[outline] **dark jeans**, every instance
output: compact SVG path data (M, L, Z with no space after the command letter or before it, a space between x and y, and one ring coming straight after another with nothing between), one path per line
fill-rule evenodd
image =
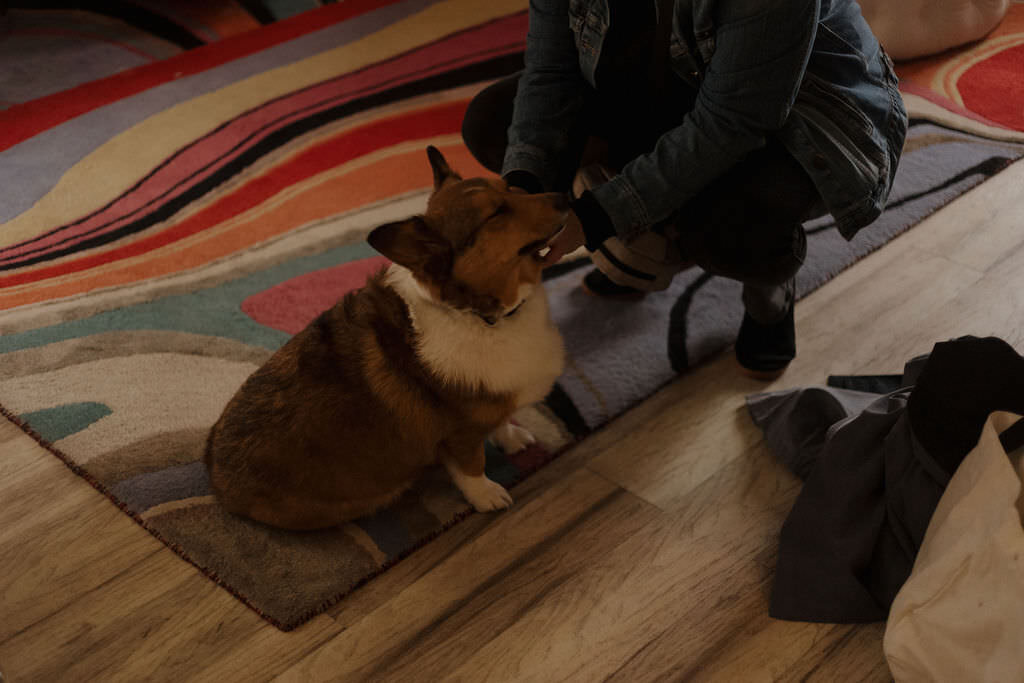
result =
M658 229L674 237L682 254L708 271L763 288L789 283L802 264L806 251L806 239L801 223L822 212L820 196L807 173L776 139L769 137L765 146L754 151L685 204ZM662 133L680 122L693 105L695 93L681 86L657 102L638 102L636 97L605 97L598 91L590 91L580 124L570 137L572 151L558 175L560 185L549 190L567 191L580 164L595 159L583 159L584 149L595 149L587 144L595 139L605 142L606 152L603 162L616 172L631 159L652 149ZM496 173L501 173L519 74L491 84L470 102L461 131L467 147L481 164Z

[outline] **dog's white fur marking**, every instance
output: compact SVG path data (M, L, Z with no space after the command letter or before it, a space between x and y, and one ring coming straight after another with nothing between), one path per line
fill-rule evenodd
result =
M466 499L478 512L484 512L508 508L513 502L512 497L504 487L490 479L485 475L472 476L465 473L455 464L446 460L445 465L453 481L462 492Z
M442 379L474 388L482 388L493 393L514 395L517 408L539 401L545 397L564 367L564 350L561 337L550 318L546 293L543 287L528 286L519 291L524 300L518 311L490 326L473 313L454 309L434 299L407 268L394 264L389 269L386 282L404 299L409 308L413 323L420 335L418 353L423 362Z
M516 453L524 449L528 446L536 442L536 440L529 430L510 422L506 422L493 431L489 439L507 454L511 454Z

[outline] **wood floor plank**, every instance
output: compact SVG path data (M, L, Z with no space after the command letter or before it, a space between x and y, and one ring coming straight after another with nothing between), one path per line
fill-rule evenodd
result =
M851 628L829 624L793 623L771 620L761 616L750 620L741 633L736 634L714 658L700 663L688 671L685 676L690 681L726 681L730 680L757 681L777 681L789 676L791 669L803 661L818 661L822 651L835 641L840 640ZM881 652L876 652L876 658L881 660Z
M324 615L307 624L300 633L284 634L261 620L258 616L170 551L157 553L103 585L85 593L58 612L0 644L0 661L8 662L7 674L12 681L103 680L216 680L227 674L234 680L265 680L341 629L333 620ZM226 661L222 656L243 645L245 654ZM20 656L25 653L36 653L33 657Z
M1024 236L1022 242L1013 249L1004 253L1000 259L993 263L987 273L991 277L1001 280L1006 286L1006 292L1019 293L1021 288L1020 284L1024 279ZM1020 224L1019 231L1024 235L1024 220Z
M26 446L25 441L32 442L19 427L7 419L0 417L0 453L4 457L0 457L0 482L5 486L13 484L15 475L26 467L34 466L46 458L38 457L39 449Z
M721 649L765 612L779 528L796 492L795 479L762 451L734 461L692 492L685 512L654 521L599 562L579 571L572 582L535 600L530 610L497 638L484 645L451 675L454 680L600 680L613 673L622 680L676 679L694 663ZM745 502L741 511L730 504L741 497Z
M706 601L741 618L719 629L719 638L691 649L696 629L704 628L718 620L729 623L724 616L688 612L643 645L610 676L616 681L667 680L797 680L827 659L841 656L849 659L849 673L864 673L864 680L884 680L888 675L882 654L880 634L870 626L814 625L777 621L768 617L768 597L777 555L778 532L801 487L799 480L781 467L761 444L756 444L741 457L729 462L713 477L676 501L673 508L679 532L703 543L721 542L727 548L731 537L740 537L735 543L746 550L760 549L758 560L761 573L748 579L747 590L736 590L737 577L727 572L713 578L708 588L718 599ZM861 629L869 629L868 637L850 634Z
M959 293L901 335L892 337L889 344L879 348L875 354L862 356L864 360L858 363L853 374L901 373L903 362L917 355L930 352L935 343L967 335L980 336L998 336L1024 354L1024 245L1014 253L1015 258L1009 257L980 279Z
M586 446L597 453L588 463L589 468L663 509L670 509L674 500L685 495L706 480L731 459L736 458L761 437L747 415L741 398L747 394L762 390L765 385L739 374L732 358L725 355L691 372L684 378L669 385L616 420L614 429L605 430L589 438Z
M881 643L884 624L851 625L783 622L768 619L763 625L761 618L753 618L743 634L738 634L716 658L704 665L690 670L683 676L689 681L793 681L862 681L880 682L892 680L885 661Z
M830 643L828 649L816 657L810 658L781 677L780 681L797 681L813 683L830 683L836 681L859 683L866 681L892 681L892 675L881 653L885 626L884 622L875 624L841 627L843 637Z
M901 350L910 342L926 352L933 342L922 332L922 326L943 311L950 301L980 280L983 274L944 258L909 248L900 260L875 271L864 283L830 305L801 311L802 305L797 305L797 359L775 387L819 385L831 374L851 374L872 358L889 357L901 364L905 359Z
M162 549L163 545L142 530L108 500L5 418L0 420L2 459L25 462L3 484L0 509L0 644L42 619L59 611L75 600Z
M545 493L494 522L489 533L458 549L450 558L281 676L282 680L437 680L453 666L509 627L541 596L564 586L576 573L631 537L660 515L659 511L588 471L580 469Z
M474 513L417 551L340 602L328 611L339 623L346 627L375 610L444 562L451 556L483 534L493 534L492 526L499 522L507 513ZM591 457L593 449L586 447L568 449L551 462L512 488L513 503L512 512L529 505L538 497L544 495L583 466Z
M620 448L605 448L587 466L653 504L667 510L725 462L761 438L746 413L745 396L757 392L796 386L823 384L829 374L852 374L876 358L887 357L899 372L904 360L930 349L934 340L922 332L925 323L941 315L952 299L978 282L984 275L946 259L906 247L897 263L889 255L866 265L864 275L851 276L840 283L840 294L825 292L826 305L810 296L807 314L801 302L797 307L797 358L782 378L768 385L745 378L728 352L685 376L620 419L622 425L614 437L593 438L595 446L603 446L609 438L621 439ZM644 438L631 443L628 434L644 433Z
M1014 165L973 189L908 232L905 237L908 245L944 257L981 272L987 271L1007 252L1024 242L1024 202L1014 200L1024 185L1024 161L1018 161Z

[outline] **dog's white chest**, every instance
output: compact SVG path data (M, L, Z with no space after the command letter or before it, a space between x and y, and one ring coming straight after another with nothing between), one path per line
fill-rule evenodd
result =
M455 326L448 333L434 334L442 330L424 331L420 353L425 362L441 375L473 386L480 385L495 393L516 395L517 408L543 399L561 372L564 364L564 352L561 337L550 321L545 293L540 288L517 313L493 326L482 325L469 318L468 324Z
M445 380L471 387L481 387L491 392L515 395L517 408L544 399L564 367L564 350L561 337L550 319L546 294L541 286L525 301L517 312L490 327L471 314L451 311L432 304L418 305L407 292L408 282L402 274L393 272L391 280L410 305L415 326L420 336L418 354L427 366Z

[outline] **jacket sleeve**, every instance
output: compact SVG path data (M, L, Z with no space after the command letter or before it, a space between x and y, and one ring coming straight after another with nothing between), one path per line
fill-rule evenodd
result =
M569 25L569 0L529 0L529 26L526 44L525 69L520 78L503 169L504 177L514 172L524 172L534 175L545 189L551 189L556 182L557 169L564 166L565 156L569 151L570 135L581 112L586 84L581 73L573 33Z
M653 151L632 160L615 178L593 190L594 197L610 218L617 234L626 238L666 218L751 151L764 145L766 133L780 129L786 122L803 78L818 24L818 0L720 0L717 9L716 46L699 87L696 104L680 125L662 135Z

